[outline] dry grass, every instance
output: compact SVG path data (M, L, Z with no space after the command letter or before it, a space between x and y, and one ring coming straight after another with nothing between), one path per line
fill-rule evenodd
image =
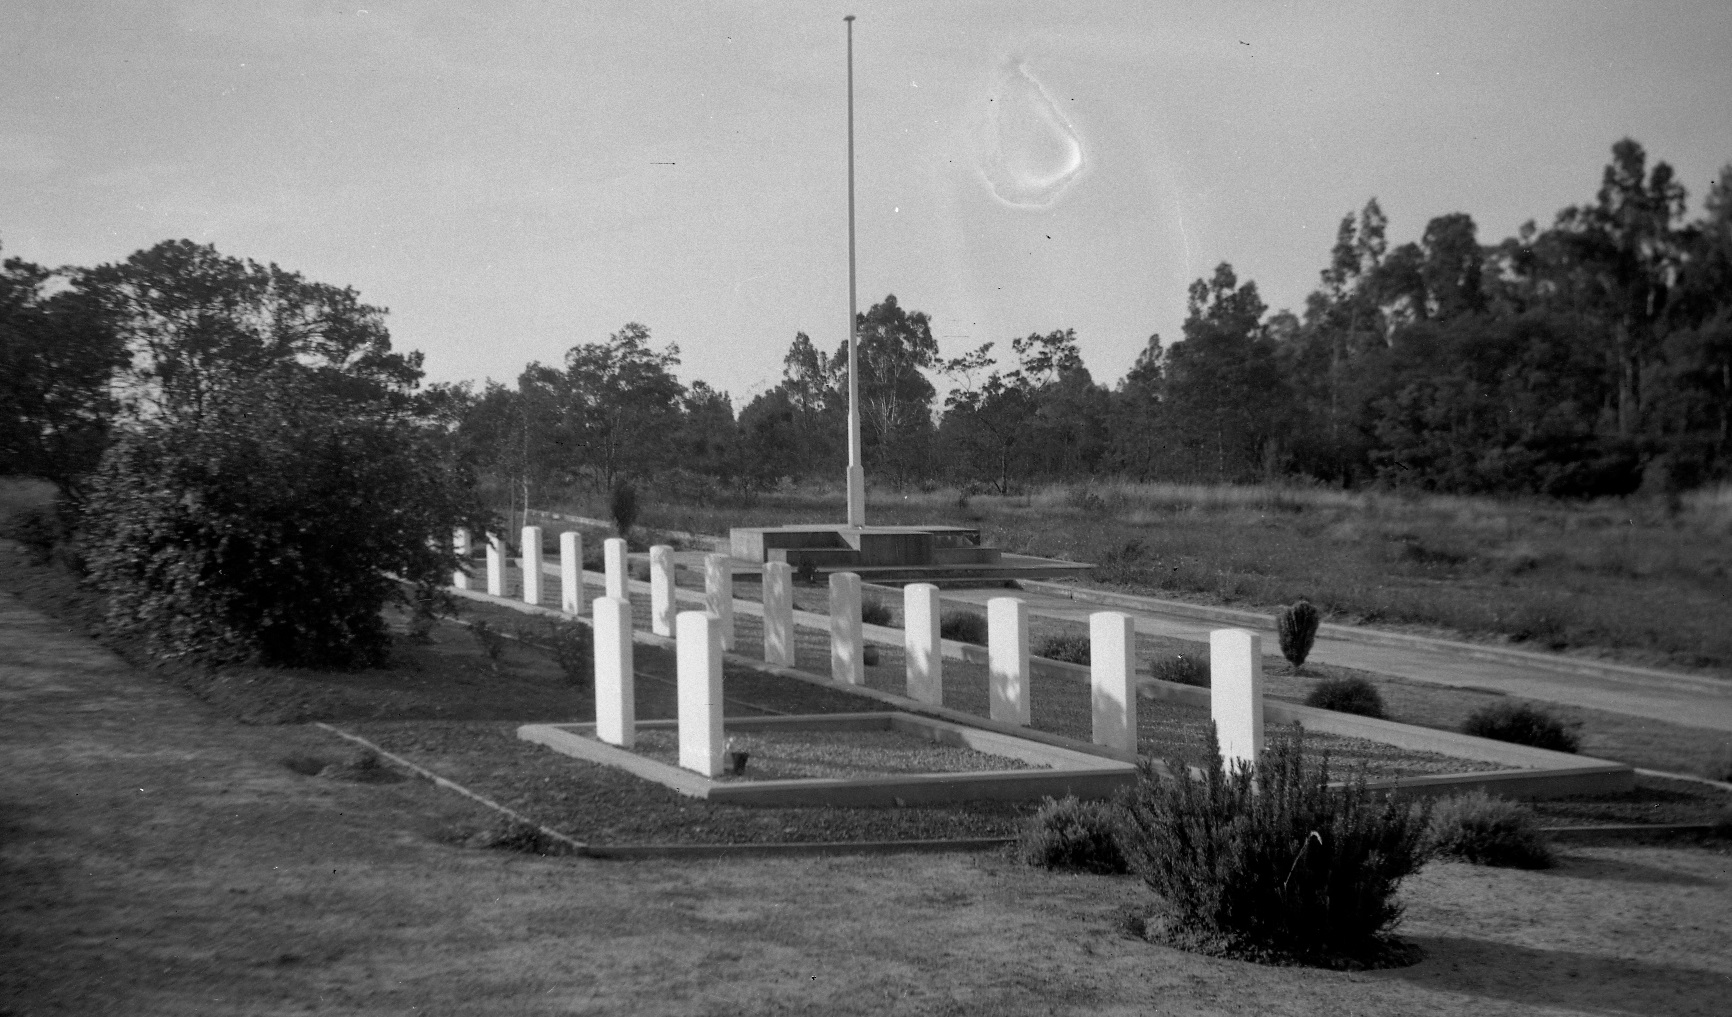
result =
M1574 504L1257 486L1218 487L1105 482L1082 487L1047 487L1016 496L961 495L958 491L871 492L868 517L874 522L967 524L981 527L987 540L1008 550L1097 563L1096 583L1145 593L1266 609L1307 597L1332 620L1414 627L1541 648L1610 655L1630 662L1732 673L1732 627L1724 623L1725 604L1732 602L1732 488L1700 491L1674 504L1635 498ZM745 504L674 505L645 500L644 521L649 526L721 535L736 525L774 525L842 517L841 492L814 488L770 495ZM586 515L597 509L578 500L565 507Z

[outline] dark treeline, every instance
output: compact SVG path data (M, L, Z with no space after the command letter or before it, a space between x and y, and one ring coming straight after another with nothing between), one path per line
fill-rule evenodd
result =
M1728 477L1732 449L1732 164L1708 191L1699 218L1685 222L1685 191L1665 162L1649 165L1641 145L1626 139L1615 146L1595 198L1490 245L1462 212L1432 218L1418 240L1391 248L1377 201L1343 218L1330 257L1301 313L1269 312L1255 286L1224 263L1191 286L1182 343L1151 336L1132 369L1113 386L1097 382L1082 363L1073 330L1054 330L942 358L928 317L887 297L859 317L864 454L873 479L895 485L940 483L1005 493L1032 483L1102 476L1200 482L1300 481L1350 487L1376 485L1437 491L1574 497L1682 490ZM404 393L420 362L389 353L378 314L341 291L256 265L230 279L162 281L170 271L215 273L216 252L179 242L138 254L125 265L52 273L13 259L0 277L0 340L6 413L0 424L0 470L36 473L68 484L99 450L117 399L191 383L211 356L322 362L332 383ZM604 491L630 479L687 499L760 491L811 478L838 479L845 456L846 345L826 353L801 332L786 351L781 382L740 407L704 382L680 383L678 347L656 347L648 328L631 322L604 341L575 345L558 365L529 364L513 385L433 385L403 399L517 506L575 486ZM249 295L253 326L202 331L196 316L221 303L218 283ZM153 347L165 321L179 329L179 347Z

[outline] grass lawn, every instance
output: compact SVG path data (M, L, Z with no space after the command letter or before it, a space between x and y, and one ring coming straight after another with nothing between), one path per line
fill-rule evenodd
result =
M493 818L471 802L417 780L364 784L303 775L282 762L298 754L342 754L345 744L306 724L245 724L5 599L0 612L0 1013L194 1014L994 1014L1642 1014L1666 1017L1722 1013L1732 962L1722 947L1732 933L1732 884L1723 847L1575 848L1551 871L1523 872L1434 863L1403 885L1404 933L1426 952L1414 967L1366 973L1270 968L1186 954L1122 935L1115 915L1149 898L1136 879L1056 874L1020 867L1001 854L629 862L539 857L463 846Z

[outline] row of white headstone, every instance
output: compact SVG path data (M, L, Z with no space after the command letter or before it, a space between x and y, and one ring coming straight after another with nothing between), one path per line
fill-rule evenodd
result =
M659 545L650 549L651 627L656 634L677 639L680 766L715 776L722 766L721 699L721 654L734 648L732 569L727 555L705 556L706 594L704 611L676 612L673 548ZM625 540L613 537L604 542L605 595L593 601L597 737L609 743L630 748L635 725L631 609ZM1240 628L1211 632L1211 711L1224 759L1255 761L1263 746L1262 654L1259 635ZM1138 750L1135 620L1120 611L1090 614L1092 737L1093 743L1134 755ZM987 601L990 718L1020 727L1031 724L1029 627L1026 602L1011 596ZM932 584L914 583L903 588L906 697L935 707L943 704L943 653L939 589ZM849 684L865 684L862 583L857 573L834 573L829 578L832 679ZM795 663L792 567L772 560L763 567L763 651L767 664L792 668ZM561 610L574 616L582 612L582 534L560 533ZM522 600L539 605L542 591L542 529L522 529ZM491 534L486 551L486 582L489 595L504 597L506 558L502 539ZM454 541L459 556L469 557L469 533L459 530ZM453 577L457 588L469 589L468 571L459 570Z

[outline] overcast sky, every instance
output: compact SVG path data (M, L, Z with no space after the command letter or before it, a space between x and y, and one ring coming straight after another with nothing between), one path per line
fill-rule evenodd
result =
M1177 339L1187 283L1225 259L1258 284L1270 306L1300 308L1326 259L1338 219L1376 195L1389 217L1392 244L1416 238L1430 216L1468 211L1488 243L1593 195L1612 143L1627 134L1679 170L1695 216L1708 183L1732 154L1732 2L1450 4L970 3L533 4L529 3L145 3L8 0L0 9L0 248L47 265L113 262L161 240L183 237L353 288L388 309L395 344L425 351L430 380L505 379L637 320L683 349L682 380L704 379L744 400L779 379L783 354L798 330L830 350L847 336L845 13L855 13L860 310L889 293L931 315L945 355L1032 332L1074 327L1096 380L1116 382L1153 332Z

